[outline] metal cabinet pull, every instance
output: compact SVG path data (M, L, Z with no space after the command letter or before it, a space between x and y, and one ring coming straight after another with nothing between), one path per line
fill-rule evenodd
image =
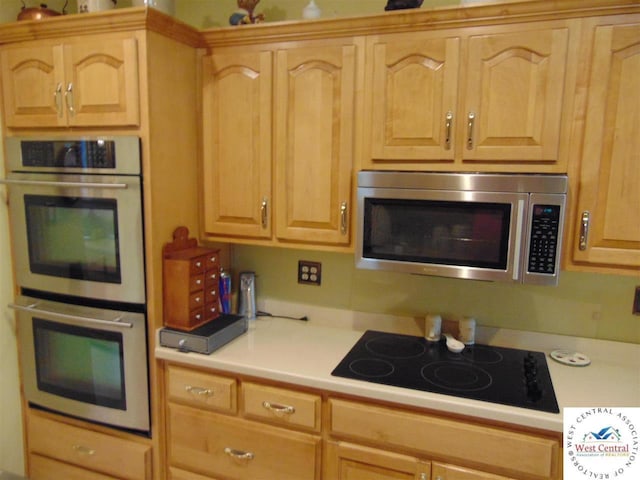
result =
M452 125L453 115L451 111L450 111L446 113L445 122L445 149L448 150L451 148L451 131Z
M62 101L62 84L58 82L56 89L54 93L54 100L58 117L62 118L63 114Z
M428 480L428 475L426 473L422 472L420 475L420 480ZM436 480L442 480L442 477L437 475Z
M248 461L252 460L254 458L254 454L250 452L247 452L226 447L225 449L224 447L224 453L233 458L237 460L241 460Z
M290 415L295 413L295 407L287 405L278 404L276 403L271 403L267 401L263 401L262 406L266 409L280 416L285 415Z
M342 235L346 235L347 233L347 202L342 202L340 208L340 231Z
M65 94L65 99L68 111L72 116L75 115L74 101L73 94L73 84L70 82L67 87Z
M468 121L467 142L467 149L473 149L473 141L475 116L475 112L469 112L468 117Z
M184 390L194 395L203 396L212 396L214 395L214 391L212 389L193 386L190 385L186 385Z
M267 228L268 206L268 201L266 197L262 199L260 211L261 213L261 224L263 229Z
M588 235L589 231L590 215L589 211L582 212L580 233L579 244L579 250L583 251L587 249Z
M73 450L80 454L84 455L91 456L95 454L95 450L85 446L76 444L72 446Z
M133 328L133 323L122 321L122 316L118 316L112 320L93 319L94 318L56 312L38 308L39 302L37 302L29 305L8 304L8 307L15 310L26 312L30 314L38 314L45 315L49 318L63 320L70 320L78 323L82 323L91 326L105 326L121 328Z

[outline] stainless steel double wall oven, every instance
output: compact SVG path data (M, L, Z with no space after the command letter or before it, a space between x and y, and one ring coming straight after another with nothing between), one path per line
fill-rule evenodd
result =
M21 294L11 306L17 312L22 374L26 398L30 405L121 428L146 433L150 430L142 194L142 183L139 139L132 136L65 138L6 138L7 184L9 193L11 230L16 276Z

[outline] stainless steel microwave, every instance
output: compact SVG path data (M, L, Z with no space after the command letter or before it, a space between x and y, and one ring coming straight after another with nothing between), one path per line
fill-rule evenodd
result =
M455 173L363 171L358 173L356 268L384 270L467 279L546 285L557 285L558 281L568 179L566 175Z

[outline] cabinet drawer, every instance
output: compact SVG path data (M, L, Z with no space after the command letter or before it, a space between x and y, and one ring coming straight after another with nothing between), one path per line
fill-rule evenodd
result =
M201 475L190 472L176 468L171 467L169 470L169 475L168 479L171 480L217 480L217 479L209 476L205 477Z
M168 369L167 391L169 400L181 403L185 403L203 408L215 409L232 413L236 413L236 383L234 379L192 370L170 365Z
M284 389L247 382L242 384L242 397L243 411L246 416L270 421L291 426L301 427L319 431L320 427L321 397L317 395L292 391Z
M510 431L506 429L485 426L382 407L372 406L344 400L331 399L331 433L337 435L372 442L376 442L388 447L408 448L429 456L437 456L457 460L462 464L470 462L485 465L491 470L514 475L524 474L541 478L556 478L559 466L560 441L547 437Z
M305 433L290 431L249 421L169 403L169 435L168 444L169 462L173 467L199 472L205 475L230 479L242 479L315 480L319 478L320 456L320 438Z
M205 278L204 274L200 274L190 277L189 282L189 291L192 292L198 291L203 289L205 285Z
M151 478L151 447L127 440L57 422L37 415L31 414L28 418L28 429L29 449L31 454L39 454L81 467L123 479L132 480L145 480Z
M32 453L29 457L29 478L32 480L58 480L62 479L67 480L118 480L118 478L101 474L60 462Z

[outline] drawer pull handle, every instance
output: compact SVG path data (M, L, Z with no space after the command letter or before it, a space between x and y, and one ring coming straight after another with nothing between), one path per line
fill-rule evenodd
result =
M450 111L446 113L445 122L445 149L448 150L451 148L451 130L453 117L453 113Z
M295 413L295 407L291 406L274 403L271 403L267 401L263 401L262 406L266 409L272 412L278 416L290 415Z
M73 450L80 454L84 455L91 456L95 454L95 450L85 446L81 445L73 445Z
M467 149L472 150L474 146L474 125L476 117L474 112L469 112L468 116L467 133Z
M186 391L194 395L203 396L212 396L214 395L214 391L212 389L206 388L197 387L189 385L186 385L185 388Z
M237 460L248 461L252 460L254 458L254 454L250 452L247 452L226 447L224 450L224 453L233 458Z
M579 250L583 251L587 249L589 229L590 219L590 213L591 212L587 211L582 212L580 233L579 242Z

